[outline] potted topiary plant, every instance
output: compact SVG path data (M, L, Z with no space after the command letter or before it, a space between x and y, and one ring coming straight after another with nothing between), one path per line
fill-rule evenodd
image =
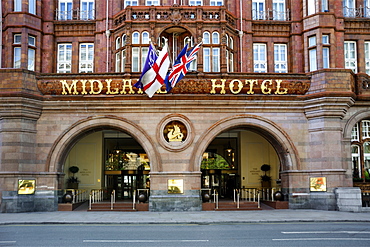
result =
M272 178L266 174L269 170L270 172L271 166L267 164L265 164L261 166L261 169L264 173L265 174L260 176L261 184L262 187L271 187L271 180Z
M76 166L73 166L69 167L69 170L73 175L68 178L67 181L67 188L70 189L78 189L78 185L79 181L77 177L75 175L79 170L80 169Z

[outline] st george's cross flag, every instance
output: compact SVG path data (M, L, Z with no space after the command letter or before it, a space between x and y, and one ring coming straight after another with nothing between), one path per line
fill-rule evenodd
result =
M154 47L150 44L148 55L146 59L142 73L138 82L134 86L141 89L151 98L154 94L156 92L161 88L164 83L170 64L168 53L168 46L166 41L164 46L157 56Z
M169 92L186 74L187 73L191 63L195 60L197 56L196 55L199 50L201 45L202 45L202 42L201 42L190 50L188 51L187 52L188 47L187 43L185 46L179 54L172 67L172 69L168 74L165 81L166 87L167 92Z

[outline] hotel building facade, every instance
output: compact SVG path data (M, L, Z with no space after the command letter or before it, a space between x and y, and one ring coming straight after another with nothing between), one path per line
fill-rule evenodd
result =
M358 184L365 188L370 168L370 0L119 0L3 0L1 5L0 106L0 192L1 212L56 211L64 190L70 187L75 177L81 190L104 190L104 197L114 192L117 200L130 200L141 190L148 192L149 211L202 211L202 191L210 190L221 198L231 198L234 192L266 186L280 191L291 209L342 210L341 195L354 195L353 205L349 205L349 210L360 211L361 193ZM190 47L203 42L196 60L192 63L186 76L168 93L163 86L151 99L134 85L139 78L151 42L159 51L163 46L163 37L168 40L169 56L173 62L187 42ZM263 174L271 179L269 185L260 185ZM268 171L260 170L263 165L270 167ZM69 167L79 167L77 174Z

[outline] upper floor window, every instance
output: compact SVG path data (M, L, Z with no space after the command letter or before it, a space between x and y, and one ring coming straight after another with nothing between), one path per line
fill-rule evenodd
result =
M17 12L21 12L22 10L22 0L14 0L14 11Z
M356 1L354 0L343 0L343 16L346 17L356 17Z
M329 35L322 35L322 42L323 46L322 50L323 62L323 68L329 68L330 66L330 46Z
M27 65L28 70L35 70L35 64L36 48L35 50L36 42L36 37L29 35L28 38L28 54L27 58L28 66Z
M210 6L223 6L223 0L210 0Z
M160 1L158 0L146 0L146 6L153 6L151 5L156 6L160 5Z
M190 6L199 6L203 5L203 1L201 0L190 0L189 3Z
M267 72L267 63L266 48L266 44L259 43L255 43L254 45L253 43L253 48L254 66L254 72L258 72L262 73Z
M134 32L132 35L132 44L140 44L140 36L139 32Z
M95 9L94 2L96 0L81 0L81 4L80 9L81 9L80 14L80 19L83 20L91 20L95 18L95 12L94 7Z
M265 6L265 0L253 0L252 5L252 19L255 20L264 20L266 19Z
M82 43L81 45L80 43L79 56L79 73L91 73L93 72L94 52L94 44L92 43Z
M126 8L128 6L138 6L138 0L125 0L124 3L124 8Z
M273 20L286 20L285 0L273 0Z
M21 36L22 38L21 34L14 34L13 39L13 46L14 44L13 53L13 67L16 68L20 68L21 66Z
M28 3L28 12L32 14L36 14L36 0L29 0Z
M354 41L345 41L344 44L345 65L345 68L350 69L352 69L354 73L357 73L357 59L356 42Z
M321 3L321 11L324 12L328 12L329 11L328 0L322 0Z
M316 0L307 0L307 15L311 15L315 13L316 13Z
M219 38L219 33L217 32L213 32L212 35L212 44L219 44L220 43Z
M57 64L57 73L71 73L72 71L72 44L70 43L61 43L63 44L58 44Z
M285 44L274 44L274 62L275 72L278 73L287 73L287 45Z
M59 0L58 7L58 12L57 10L58 16L58 20L72 20L72 9L73 5L72 0Z
M234 41L232 37L229 38L227 34L226 36L227 45L226 50L226 57L227 71L230 72L234 72L234 50L233 52L234 45Z
M142 35L142 42L140 43L145 44L149 44L150 43L149 34L148 32L143 32Z
M208 32L204 32L203 37L204 46L203 47L203 71L206 72L220 72L220 60L219 33L217 32L213 32L212 35L212 43L211 45L210 38L210 33Z
M370 42L368 41L367 40L364 44L365 54L365 69L367 74L370 75Z
M312 36L308 38L308 45L309 51L308 49L309 61L309 71L313 71L317 70L317 53L316 44L317 46L316 40L316 36Z

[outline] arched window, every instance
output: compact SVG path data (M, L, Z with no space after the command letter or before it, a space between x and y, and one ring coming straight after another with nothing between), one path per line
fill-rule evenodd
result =
M115 48L116 50L120 48L121 46L121 39L122 38L118 37L116 39L116 44Z
M132 35L132 44L140 44L140 36L139 32L134 32Z
M123 34L122 36L122 40L121 45L122 47L126 46L127 37L126 34Z
M220 42L219 37L219 33L217 32L213 32L212 35L212 44L219 44Z
M142 44L149 44L149 33L147 32L143 32L142 35Z
M362 120L355 125L352 129L351 136L351 144L352 166L352 171L354 182L358 181L363 182L370 182L370 124L370 120Z
M204 32L203 37L203 43L206 44L210 44L210 33L208 32Z

